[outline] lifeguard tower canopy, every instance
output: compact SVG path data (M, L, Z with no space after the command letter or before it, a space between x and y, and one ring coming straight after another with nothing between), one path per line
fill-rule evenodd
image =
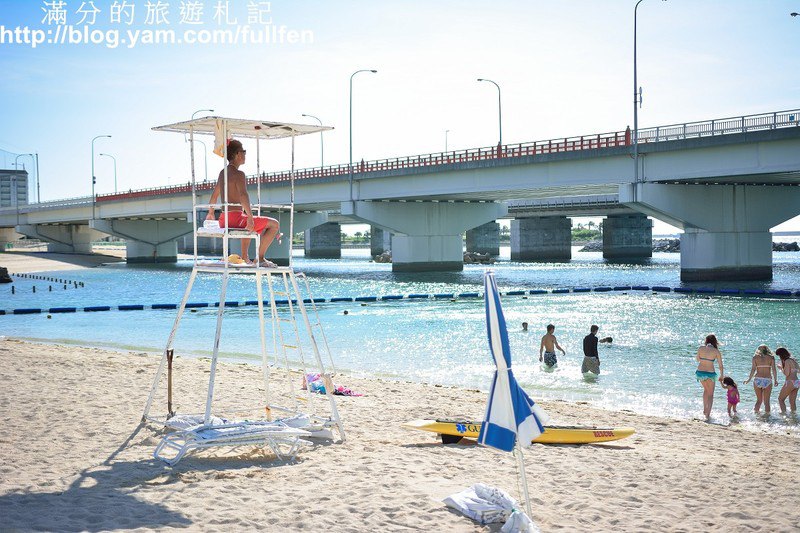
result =
M259 120L243 119L215 116L207 116L195 119L161 126L153 127L152 130L157 131L214 135L218 121L225 122L228 136L261 139L275 139L328 131L334 129L329 126L324 126Z

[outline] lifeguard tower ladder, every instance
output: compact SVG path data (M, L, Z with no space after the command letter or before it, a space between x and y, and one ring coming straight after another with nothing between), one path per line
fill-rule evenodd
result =
M305 274L293 272L291 244L294 228L294 182L295 136L331 130L332 127L240 119L211 116L157 127L153 130L188 134L191 160L192 211L194 252L193 267L148 398L142 419L178 429L208 429L220 433L216 430L222 422L224 428L244 437L222 437L220 445L259 444L259 428L272 421L291 420L291 427L308 432L303 435L334 437L334 429L342 442L345 436L333 393L332 376L326 368L321 351L325 352L334 372L333 362ZM228 282L232 274L253 276L256 287L261 356L266 397L265 404L250 410L261 414L241 422L216 416L223 413L212 413L216 372ZM255 239L255 249L259 248L261 235L240 229L199 227L198 219L201 212L214 208L220 209L227 216L230 207L239 206L228 202L227 139L232 138L256 139L257 177L247 179L248 185L257 185L257 203L251 206L255 216L276 212L289 214L289 228L282 228L289 240L289 266L273 268L264 267L257 260L255 265L234 264L229 260L230 240L248 238ZM176 414L173 409L171 365L174 341L198 272L221 275L220 297L216 317L216 327L204 413ZM286 204L261 204L260 140L291 138L290 202ZM222 144L225 163L222 204L198 204L194 159L194 134L215 135L217 142ZM300 382L291 380L291 363L301 366L305 377L307 351L312 352L312 370L321 376L326 384L323 397L311 393L311 387L307 387L306 398L299 397ZM198 256L198 238L222 238L222 257L210 259ZM285 364L287 389L277 404L275 391L270 387L271 369L272 365ZM167 392L166 412L161 416L150 414L159 391ZM196 448L214 445L205 435L197 439L196 431L184 439L200 442ZM177 457L170 460L159 456L163 441L155 455L170 464L177 462L186 450L182 449ZM270 336L267 332L267 320L264 309L265 303L269 306ZM321 416L317 411L320 403L328 405L327 413ZM269 298L264 301L263 283L266 278ZM162 390L165 370L167 374L166 391ZM298 327L298 311L303 325Z

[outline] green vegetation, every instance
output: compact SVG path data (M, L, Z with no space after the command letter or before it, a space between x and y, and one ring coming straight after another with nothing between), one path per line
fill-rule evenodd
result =
M572 241L587 241L598 240L602 238L602 232L598 230L594 230L581 228L572 228Z
M341 240L342 244L369 245L371 236L369 230L362 232L356 232L352 235L348 235L341 231Z

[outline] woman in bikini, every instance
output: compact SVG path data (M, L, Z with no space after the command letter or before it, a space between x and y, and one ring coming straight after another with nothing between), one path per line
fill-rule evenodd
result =
M698 363L698 367L696 371L696 378L703 388L703 412L707 421L709 419L712 407L715 384L716 379L723 380L724 372L722 356L718 348L718 342L716 336L712 334L706 337L704 346L699 347L696 357ZM719 379L715 371L714 364L715 360L719 366Z
M765 414L770 414L770 398L773 386L778 386L778 380L775 359L771 350L765 345L760 345L757 349L752 359L752 364L749 378L743 382L746 384L753 380L754 389L756 396L756 401L754 409L754 413L759 413L762 404L765 406Z
M779 394L779 401L781 412L786 415L786 409L785 402L788 397L792 415L796 413L796 402L798 394L800 390L800 379L798 379L798 372L799 368L798 361L791 357L790 351L783 347L779 347L775 352L780 358L782 362L782 370L787 379Z

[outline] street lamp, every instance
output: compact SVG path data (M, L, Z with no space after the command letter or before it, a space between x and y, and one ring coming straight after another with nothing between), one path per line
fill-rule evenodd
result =
M191 117L192 121L197 113L206 112L213 113L214 111L214 109L200 109L202 110L198 110L192 113Z
M498 91L498 105L499 127L499 145L502 146L502 118L501 97L500 86L495 82L491 80L480 78L476 80L480 82L485 81L494 84Z
M320 131L321 153L321 162L320 167L324 167L324 154L323 135L323 131ZM320 126L322 126L323 125L321 120L317 117L313 115L307 114L302 114L303 117L307 117L312 118L318 121Z
M92 186L92 219L95 219L96 202L95 191L95 187L96 181L94 163L95 163L94 144L97 139L102 138L111 138L111 135L100 135L93 138L91 142L91 147L92 157L91 164Z
M19 225L19 200L18 181L18 177L15 172L18 172L18 160L20 157L29 156L33 158L33 153L27 153L25 154L18 154L15 158L14 166L15 168L14 183L13 194L15 199L16 221L16 225Z
M204 146L204 161L205 177L205 181L208 181L208 175L207 154L208 150L207 149L207 145L202 140L198 139L192 139L193 142L197 142ZM184 135L185 142L189 142L189 139Z
M634 116L634 136L633 140L635 172L634 173L635 183L639 182L638 146L638 111L637 102L641 108L641 88L638 87L637 74L637 17L639 4L644 0L638 0L635 6L634 13L634 44L633 49L634 55L633 59L634 67L634 98L633 102Z
M790 13L790 16L795 17L799 16L800 14L800 13L794 12Z
M352 73L350 77L349 90L349 177L350 199L352 202L353 198L353 178L352 155L352 100L353 77L359 73L364 72L377 73L377 70L371 69L362 69Z
M450 130L446 130L445 133L445 152L448 152L448 134Z
M112 155L104 153L101 153L98 155L103 156L109 157L113 160L114 176L114 192L117 193L117 167L116 158Z

